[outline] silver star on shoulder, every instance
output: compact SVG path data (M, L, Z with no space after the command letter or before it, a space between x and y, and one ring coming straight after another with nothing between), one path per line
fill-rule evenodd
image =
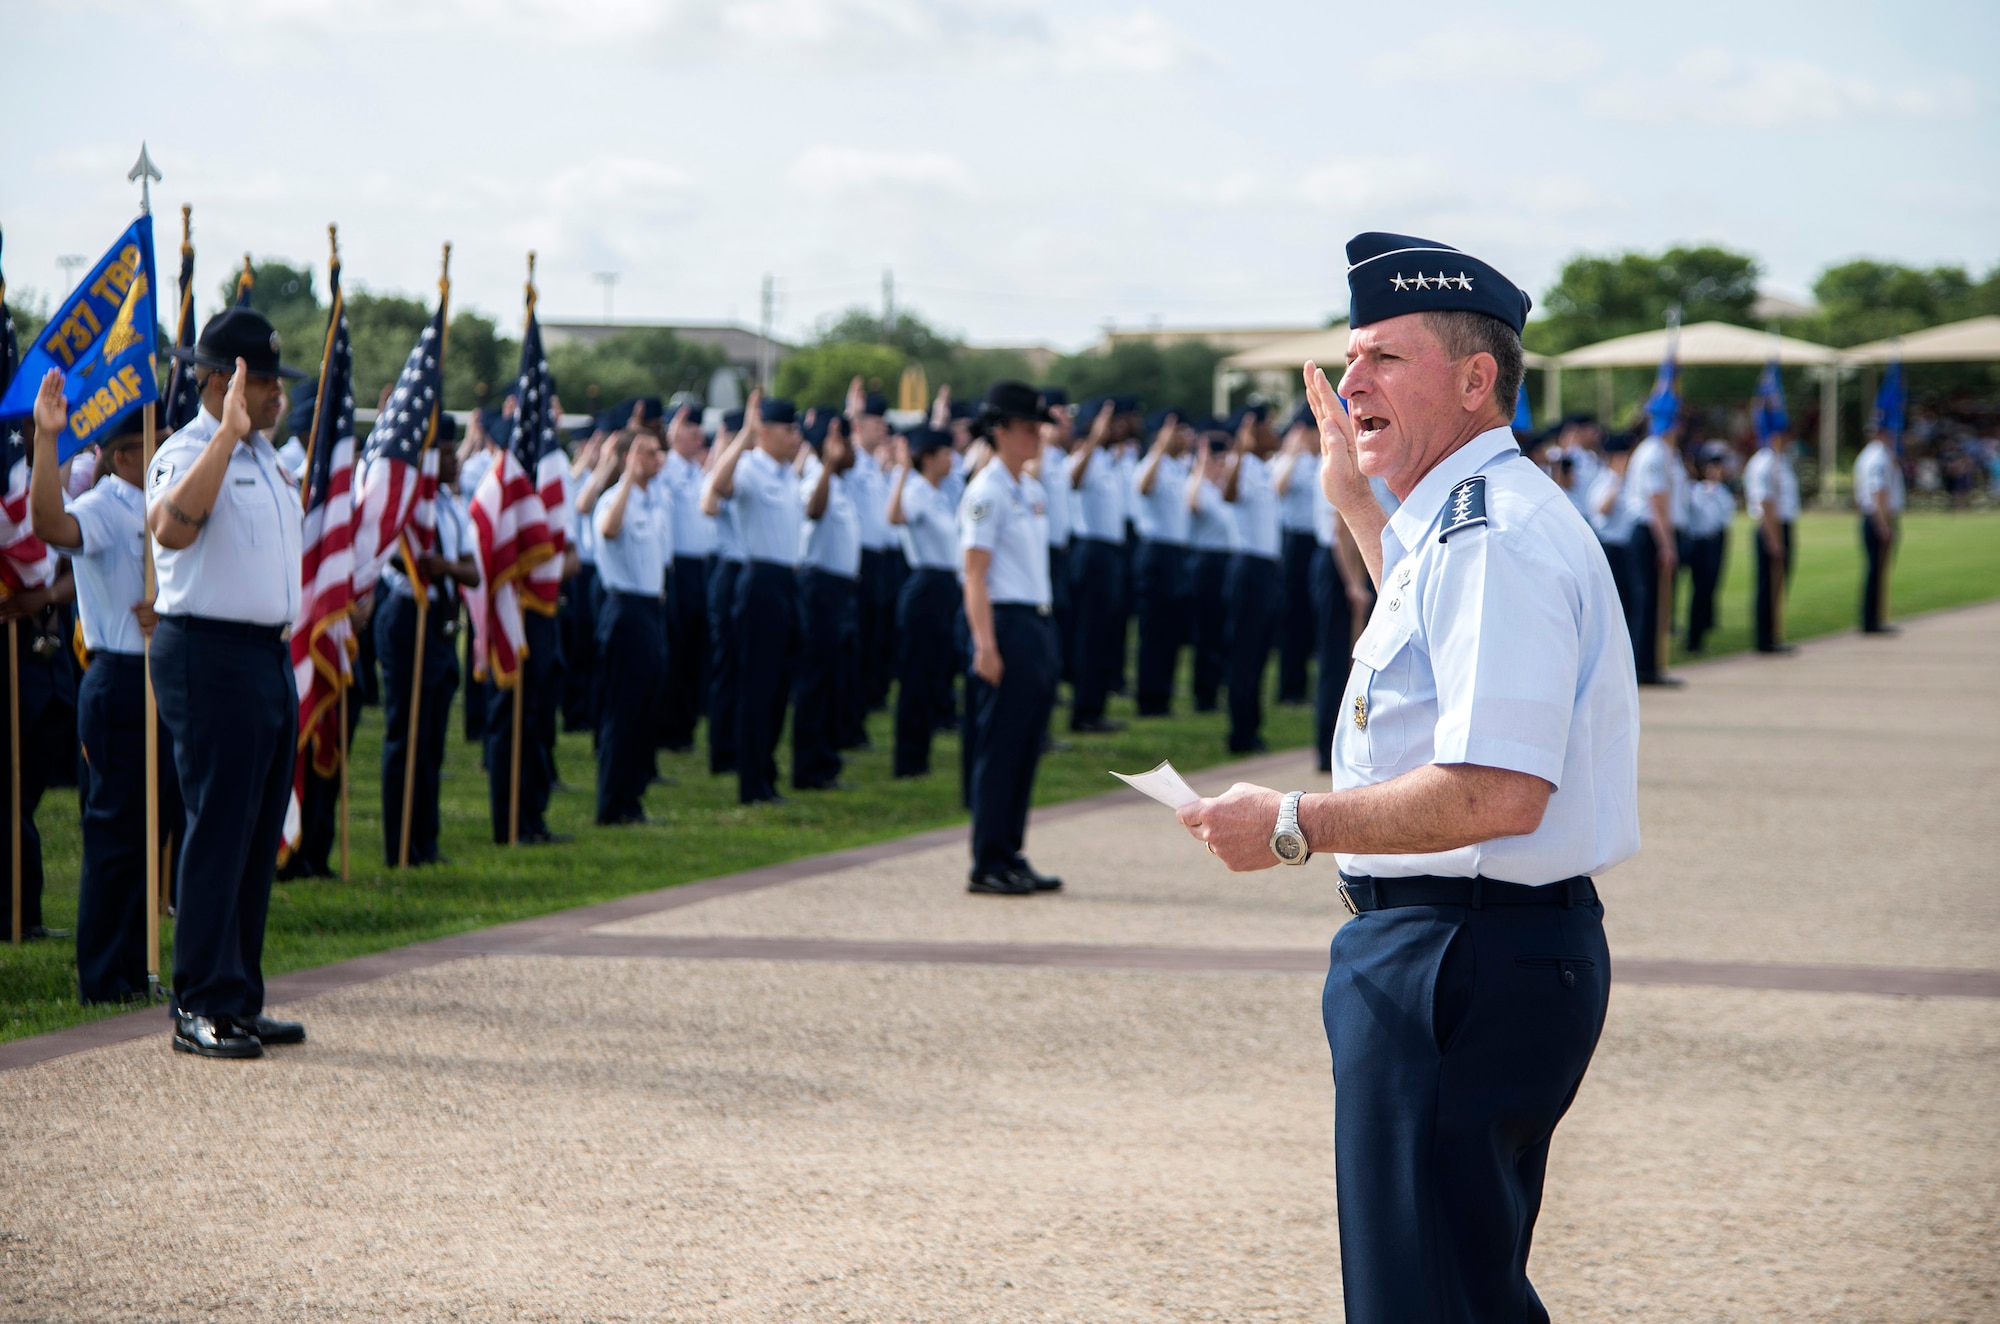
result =
M1458 278L1458 287L1462 290L1470 291L1473 279L1463 272L1460 272Z
M1415 279L1415 287L1419 290L1428 290L1430 287L1429 279L1420 272Z
M1407 291L1410 287L1410 283L1399 273L1392 278L1392 288L1397 291Z

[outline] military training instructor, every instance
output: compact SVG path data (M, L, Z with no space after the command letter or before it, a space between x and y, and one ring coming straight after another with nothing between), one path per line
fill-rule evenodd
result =
M1356 654L1335 727L1331 793L1283 792L1243 783L1180 810L1181 822L1233 871L1304 863L1315 852L1334 852L1352 919L1334 937L1323 1015L1337 1088L1336 1163L1342 1272L1348 1324L1549 1319L1525 1272L1554 1128L1576 1095L1603 1026L1611 971L1593 878L1638 850L1635 665L1611 571L1593 533L1557 485L1519 451L1509 424L1521 379L1528 296L1486 263L1431 240L1368 232L1347 244L1352 336L1339 392L1308 362L1307 393L1321 430L1323 490L1353 531L1381 599ZM1386 517L1368 483L1380 477L1403 504Z

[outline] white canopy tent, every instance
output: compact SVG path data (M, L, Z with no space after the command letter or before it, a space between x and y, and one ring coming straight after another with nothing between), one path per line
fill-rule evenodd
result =
M1233 380L1252 374L1290 374L1296 389L1300 383L1299 376L1306 362L1314 362L1327 372L1330 379L1337 381L1345 365L1350 329L1344 322L1327 329L1278 339L1224 358L1215 369L1213 408L1218 415L1227 412L1229 391ZM1531 352L1524 355L1526 366L1533 368L1549 368L1553 361Z
M1849 362L1868 364L1885 364L1892 361L1913 362L1981 362L2000 361L2000 316L1981 316L1851 348L1844 353Z
M1837 463L1838 376L1847 359L1839 349L1734 324L1710 321L1680 327L1677 333L1662 329L1623 336L1575 349L1557 357L1551 373L1551 400L1558 400L1562 368L1594 368L1604 371L1608 397L1608 371L1613 368L1658 367L1673 335L1677 362L1683 366L1759 366L1775 358L1782 365L1817 368L1821 386L1820 462L1823 474L1832 475ZM1823 500L1831 500L1832 483L1822 483Z

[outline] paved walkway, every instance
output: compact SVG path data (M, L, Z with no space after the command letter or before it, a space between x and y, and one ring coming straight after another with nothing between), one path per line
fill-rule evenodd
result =
M250 1065L200 1062L169 1053L157 1012L0 1047L0 1319L1329 1320L1340 1317L1327 1073L1316 978L1341 911L1324 868L1227 876L1153 804L1126 795L1038 815L1033 858L1069 879L1065 894L1021 900L964 895L962 832L940 833L511 926L278 981L313 1040ZM1617 976L1605 1043L1556 1147L1533 1273L1558 1318L1984 1320L2000 1310L2000 883L1993 794L2000 781L2000 606L1922 620L1898 640L1832 639L1788 660L1739 659L1691 669L1686 690L1646 694L1642 773L1646 852L1604 879ZM1279 756L1193 780L1314 784L1306 759Z

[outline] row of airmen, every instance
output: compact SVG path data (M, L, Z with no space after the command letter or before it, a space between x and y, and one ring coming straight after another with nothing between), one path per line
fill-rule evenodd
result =
M785 399L757 399L748 413L725 413L712 440L689 407L668 411L654 398L619 407L576 447L566 513L580 566L565 590L561 695L566 724L596 733L599 823L642 821L641 797L656 775L655 748L689 749L705 714L711 771L736 774L744 804L780 798L776 739L792 708L794 791L837 789L845 751L866 743L864 716L896 691L894 774L928 774L932 733L955 720L954 681L969 660L958 542L968 484L994 456L965 410L942 405L927 423L896 432L881 398L854 384L843 409L801 412ZM1141 414L1131 399L1091 401L1074 410L1045 389L1041 449L1028 468L1043 486L1059 664L1072 687L1071 731L1107 732L1106 695L1123 690L1129 622L1137 620L1136 708L1143 717L1167 713L1180 653L1192 650L1195 708L1210 711L1230 695L1229 748L1243 753L1262 748L1262 675L1273 648L1280 650L1280 701L1305 701L1309 657L1330 647L1343 657L1366 581L1351 543L1340 553L1334 513L1317 486L1317 430L1303 411L1279 431L1260 407L1221 421ZM499 442L473 435L466 445L459 485L470 491ZM1328 611L1285 610L1285 603L1328 603ZM1321 667L1337 686L1345 667Z

